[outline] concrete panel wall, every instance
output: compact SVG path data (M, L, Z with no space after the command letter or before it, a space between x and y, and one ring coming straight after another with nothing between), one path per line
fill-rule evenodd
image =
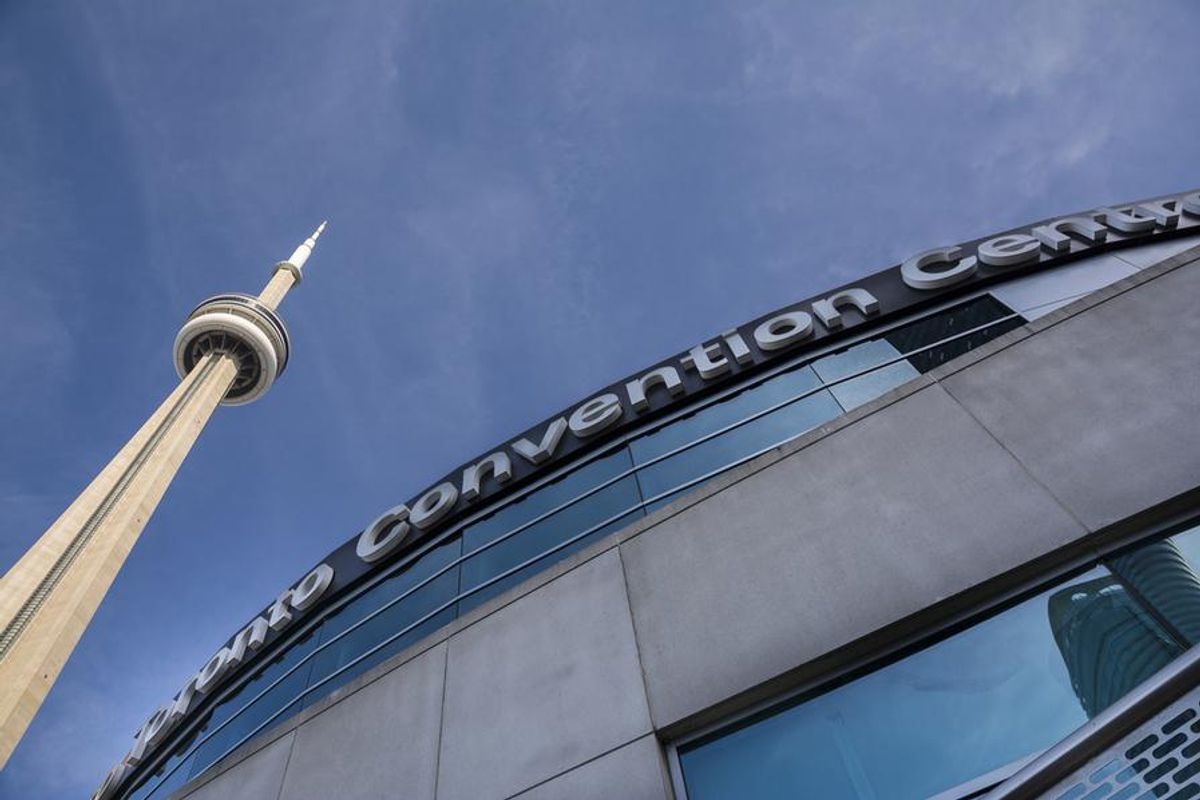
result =
M806 663L828 669L829 654L875 646L883 626L923 619L931 605L1083 541L1089 532L1200 485L1200 320L1189 308L1200 295L1200 263L1149 268L1036 321L736 470L475 610L232 756L177 797L289 800L312 797L514 798L671 797L655 732L689 730L731 697L764 690Z
M657 739L651 734L626 745L518 795L513 800L613 800L669 800L671 796L666 765Z
M941 388L932 384L742 480L623 546L630 592L655 726L665 727L973 585L1063 545L1082 534L1082 528Z
M943 385L968 411L1084 524L1095 530L1197 486L1200 479L1200 316L1195 309L1200 297L1200 267L1194 265L1168 273L1041 330L1043 322L1055 323L1054 315L1030 324L1037 334L946 379Z
M651 730L619 556L614 548L490 616L451 639L442 740L438 797L444 800L471 800L512 795L646 734Z
M274 800L278 797L290 758L294 735L292 731L254 753L252 757L237 762L220 772L215 778L204 783L191 791L185 789L185 796L191 800Z
M447 648L444 642L368 685L299 726L295 733L291 761L279 800L289 800L434 800L436 787L436 774Z
M226 762L177 794L177 798L239 797L248 800L425 800L458 798L502 800L535 789L533 796L555 796L556 788L580 786L600 778L618 780L632 798L666 798L660 750L654 742L619 552L614 545L583 561L539 577L541 586L518 597L498 598L442 632L446 638L414 656L411 651L376 669L270 734L235 753Z

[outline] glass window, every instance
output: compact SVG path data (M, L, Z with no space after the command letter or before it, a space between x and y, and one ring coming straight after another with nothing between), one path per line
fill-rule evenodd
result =
M1172 629L1181 640L1193 644L1200 643L1200 575L1196 572L1200 565L1200 526L1167 539L1141 546L1134 552L1110 559L1108 563L1134 591L1138 592L1157 611L1164 623Z
M973 300L898 328L882 337L902 353L907 353L1013 314L1012 310L990 295L984 295ZM1021 317L1015 317L922 352L909 356L908 360L919 372L924 373L997 337L1023 324Z
M453 600L458 590L458 566L452 567L418 588L414 588L455 561L461 553L461 537L454 537L427 552L401 572L388 578L355 599L326 619L320 626L318 644L326 645L314 655L308 686L321 685L306 697L305 706L312 703L452 620L456 614L452 604L325 683L319 683L382 642ZM407 596L352 631L336 638L353 625L401 595Z
M1079 583L1051 594L1048 610L1051 625L1075 695L1088 718L1095 716L1181 653L1183 648L1153 617L1123 584L1112 576Z
M586 530L590 525L575 529L570 526L550 527L557 520L552 518L486 551L464 563L462 592L474 588L484 581ZM459 613L464 613L509 589L560 560L625 527L646 513L639 508L578 539L461 600ZM593 496L598 504L609 504L616 510L628 508L637 503L634 479L629 477ZM468 574L479 577L467 578Z
M741 420L757 412L811 390L819 388L821 382L809 367L802 367L772 377L757 385L748 388L726 399L671 422L631 443L632 455L635 463L642 463L694 441L707 434Z
M629 475L463 561L460 590L465 592L623 512L630 513L588 536L561 549L474 594L460 601L461 613L504 591L571 553L620 528L644 513L640 508L641 500L634 477ZM630 469L632 465L628 451L624 448L592 462L467 528L463 531L464 550L468 552L494 540L566 502Z
M226 720L231 720L196 749L190 776L196 776L213 764L241 740L274 715L282 710L267 727L281 722L300 709L300 695L306 684L311 662L306 662L242 711L237 712L242 706L304 659L315 647L316 635L312 631L278 655L235 693L213 708L209 719L199 731L200 738Z
M1195 569L1200 569L1200 524L1170 538L1190 565Z
M800 797L915 800L925 798L1053 744L1181 652L1182 648L1155 622L1107 569L1097 569L1015 606L949 638L826 693L780 711L771 711L680 750L680 760L690 800L725 798L769 800Z
M1071 263L1008 280L990 289L991 294L1007 306L1020 312L1025 319L1030 320L1041 317L1081 296L1092 292L1138 272L1138 268L1125 260L1109 254L1091 256Z
M819 391L695 446L643 468L637 473L643 495L648 501L647 510L651 511L673 499L682 485L712 472L727 468L740 459L781 443L841 414L842 410L827 391ZM773 405L819 387L821 383L811 368L805 367L782 374L689 416L675 421L629 443L634 463L644 464L683 445Z
M176 789L184 784L190 777L193 756L186 754L196 738L196 734L188 736L153 774L149 776L128 796L128 800L164 800Z
M860 343L840 352L815 361L812 366L819 377L827 384L896 359L896 361L830 387L830 391L844 409L848 411L873 399L919 375L918 371L907 361L899 357L901 353L884 338Z

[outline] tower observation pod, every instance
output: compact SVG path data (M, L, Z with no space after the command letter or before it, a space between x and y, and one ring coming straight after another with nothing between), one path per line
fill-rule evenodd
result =
M277 310L291 288L301 281L304 267L327 223L323 222L287 259L276 264L270 279L259 296L227 293L207 299L189 314L174 341L174 363L181 382L120 451L0 581L0 769L4 766L33 718L192 445L218 405L244 405L263 396L287 367L290 351L290 338Z

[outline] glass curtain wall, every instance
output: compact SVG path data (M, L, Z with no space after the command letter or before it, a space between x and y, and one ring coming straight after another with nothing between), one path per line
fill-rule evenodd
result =
M465 529L462 534L467 557L463 563L459 591L463 593L480 586L485 587L465 597L458 604L462 613L501 593L570 554L625 526L645 513L635 477L629 473L632 463L628 449L622 449L597 459ZM602 487L570 505L565 504L597 487ZM523 527L519 533L502 539L505 534Z
M763 713L678 749L688 800L770 800L805 797L827 800L920 800L1047 748L1081 726L1198 641L1200 613L1200 527L1172 538L1144 545L919 651L826 692Z

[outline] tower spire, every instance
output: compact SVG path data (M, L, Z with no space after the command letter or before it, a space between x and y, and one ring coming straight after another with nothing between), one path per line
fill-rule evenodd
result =
M328 221L322 221L313 233L298 246L287 260L278 262L275 266L273 276L258 297L259 301L266 305L272 310L277 309L290 289L303 279L303 267L312 253L318 239L326 227Z
M285 369L290 351L289 333L274 310L299 277L325 225L324 221L295 251L288 261L279 263L261 297L230 293L209 298L192 311L175 339L174 360L181 382L136 434L19 561L0 578L0 769L4 766L51 687L187 453L217 406L246 404L262 396Z
M314 232L302 243L299 245L285 263L293 265L297 270L301 270L307 261L316 245L317 241L327 224L327 220L321 222Z

